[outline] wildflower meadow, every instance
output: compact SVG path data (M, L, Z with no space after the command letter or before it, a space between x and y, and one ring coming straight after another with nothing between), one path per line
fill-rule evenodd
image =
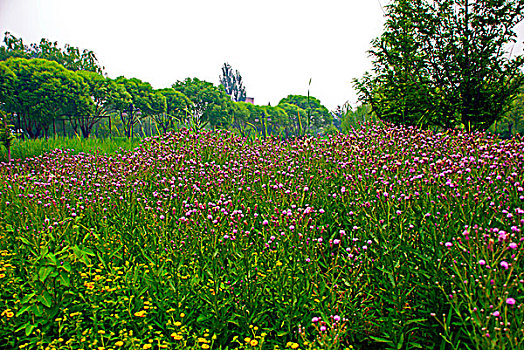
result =
M458 130L439 133L416 128L365 124L348 134L283 140L271 137L251 141L226 131L183 131L147 138L136 148L108 153L79 153L69 149L58 149L0 166L0 349L514 349L524 349L524 265L522 261L524 217L524 139L499 140L482 133L466 133Z

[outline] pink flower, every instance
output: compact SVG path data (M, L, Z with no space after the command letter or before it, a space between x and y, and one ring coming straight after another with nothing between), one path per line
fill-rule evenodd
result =
M502 261L500 264L506 271L509 267L508 263L505 261Z
M493 316L498 317L500 314L500 312L498 311L496 311L492 313Z
M478 261L479 265L484 266L486 263L486 261L482 259Z
M514 305L516 302L517 301L513 298L507 298L506 301L507 304L510 305Z
M454 245L450 242L446 242L445 245L447 248L450 248Z
M509 245L509 248L513 249L517 249L517 244L513 242L512 241Z

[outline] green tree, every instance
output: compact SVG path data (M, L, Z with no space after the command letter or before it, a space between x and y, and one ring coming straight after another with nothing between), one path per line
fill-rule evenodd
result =
M127 136L131 138L133 133L133 129L136 124L141 123L143 118L154 116L165 112L166 108L166 98L160 93L154 91L151 85L136 78L128 79L122 76L115 79L116 83L121 85L131 97L130 100L124 99L120 99L113 104L115 109L118 111Z
M204 123L209 123L213 128L226 125L229 117L233 112L233 106L231 100L222 88L215 86L211 83L194 78L188 78L183 81L177 81L172 87L177 91L179 91L189 98L192 103L190 111L193 116Z
M376 118L373 113L372 109L370 105L359 105L354 111L349 104L345 104L341 109L341 129L343 133L348 133L354 128L360 128L359 124L374 121L372 122L377 122Z
M84 138L88 138L91 133L94 126L103 119L110 118L116 105L125 105L131 103L131 95L127 92L123 86L118 84L113 80L91 71L78 71L77 74L83 78L88 87L87 93L93 104L93 108L79 115L71 115L70 122L75 131L79 128Z
M278 105L287 104L297 105L304 113L300 115L300 122L302 130L307 130L311 132L317 131L321 128L331 124L332 120L332 116L328 109L324 106L321 103L317 98L311 96L295 95L289 95L289 96L281 100Z
M493 124L490 130L497 133L501 133L505 137L511 137L516 134L524 134L524 86L520 91L520 92L517 96L512 102L510 107L502 119Z
M229 63L224 63L222 70L222 75L220 75L220 83L224 88L226 93L230 96L233 101L238 102L245 102L246 98L246 90L243 84L242 78L238 70L234 71Z
M103 73L103 68L99 63L94 52L86 49L82 50L69 44L65 44L64 48L60 48L57 42L52 42L44 38L37 44L25 45L21 38L17 38L8 32L6 32L3 41L5 46L0 46L0 60L5 60L10 57L27 58L39 58L54 61L60 64L66 68L74 71L83 70L92 71L101 74Z
M177 123L183 122L187 119L192 103L190 99L181 92L177 91L172 88L166 88L158 90L166 99L166 111L156 115L154 120L161 128L164 133L171 129L175 128Z
M513 29L524 17L524 0L432 0L394 0L386 9L387 20L383 34L372 42L373 75L366 73L362 79L353 81L359 93L361 102L370 104L375 114L381 119L397 123L426 126L434 125L449 128L462 125L470 130L486 129L496 120L501 119L524 80L524 75L520 69L524 63L524 56L510 57L505 47L515 41L516 35Z
M16 77L12 87L14 94L4 102L5 111L12 113L17 113L20 123L19 127L23 128L31 138L38 138L42 131L46 131L56 118L62 115L78 113L80 109L84 110L90 108L90 101L86 93L87 87L82 78L73 72L66 69L55 62L39 59L11 58L4 62L6 67L10 69Z
M304 122L307 117L307 112L296 104L284 103L281 101L277 106L284 110L288 117L288 123L285 129L286 137L288 137L291 135L302 135L304 130L305 130L305 126Z
M11 100L13 96L13 90L14 82L16 78L15 74L2 62L0 62L0 143L6 148L7 152L7 156L8 162L11 162L11 147L13 142L15 138L13 133L11 129L11 125L8 122L8 117L4 110L4 105L6 102Z
M270 134L276 135L280 135L290 124L289 116L285 110L280 106L264 106L263 108L265 116L265 124L266 122Z
M14 93L13 88L16 80L16 76L13 72L5 63L0 61L0 109L2 109L2 104L6 103L14 97L13 94Z

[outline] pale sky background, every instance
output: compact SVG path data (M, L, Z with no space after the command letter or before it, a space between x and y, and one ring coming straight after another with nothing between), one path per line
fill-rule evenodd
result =
M254 103L264 105L270 102L273 106L289 94L307 95L309 81L311 77L310 94L320 99L327 108L332 110L348 101L355 107L358 98L352 87L352 79L360 77L373 66L367 52L371 47L370 41L381 34L385 19L381 6L388 4L387 0L186 0L0 0L0 34L2 39L7 30L27 44L39 42L42 37L57 42L61 48L66 44L93 51L110 78L123 75L129 78L135 77L152 84L154 88L169 87L178 80L195 77L218 85L223 63L227 62L242 75L248 96L256 98ZM524 37L524 24L518 27L519 43ZM523 45L519 44L513 52L520 52Z

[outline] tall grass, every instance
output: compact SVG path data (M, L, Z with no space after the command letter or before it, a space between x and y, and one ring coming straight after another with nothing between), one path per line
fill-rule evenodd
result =
M61 137L57 136L52 138L31 139L27 140L16 140L12 147L12 158L21 160L38 156L42 154L56 149L67 150L73 154L85 153L94 154L109 154L114 153L120 149L130 150L137 147L141 142L141 138L134 138L130 139L125 137L101 138L90 138L86 139L77 137ZM0 146L0 162L7 162L7 152L3 146Z

